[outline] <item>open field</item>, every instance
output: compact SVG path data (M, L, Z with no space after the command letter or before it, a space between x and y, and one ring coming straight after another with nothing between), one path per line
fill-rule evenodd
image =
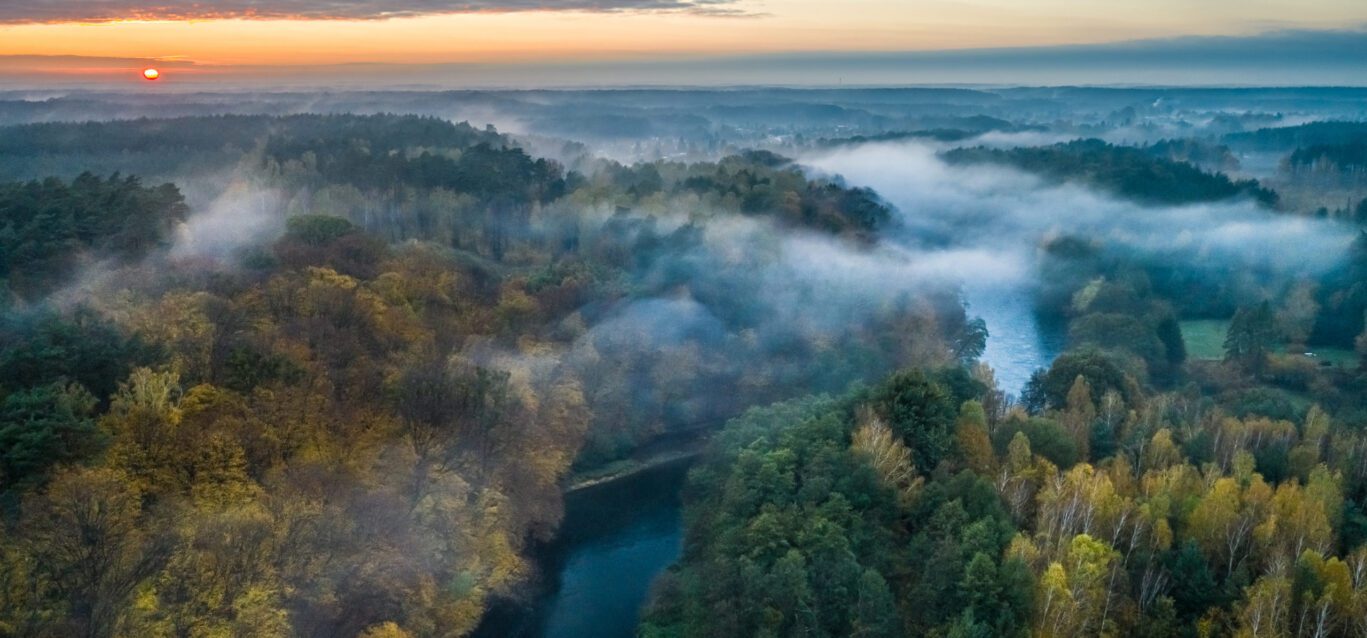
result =
M1224 357L1224 341L1230 322L1226 320L1191 320L1179 322L1189 360L1218 360ZM1355 367L1358 362L1358 355L1351 350L1342 348L1315 348L1309 351L1317 360L1347 367ZM1286 348L1284 344L1278 351L1286 353Z

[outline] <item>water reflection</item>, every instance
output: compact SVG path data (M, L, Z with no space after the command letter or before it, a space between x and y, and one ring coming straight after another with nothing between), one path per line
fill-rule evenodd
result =
M1033 310L1032 293L1028 289L1014 286L982 286L969 284L964 289L969 315L983 317L990 335L982 360L993 367L999 387L1008 393L1018 396L1034 370L1048 366L1064 347L1064 336L1059 328L1042 325Z
M556 541L545 548L539 561L544 574L544 589L529 608L495 609L475 636L483 638L626 638L633 637L641 606L645 603L652 580L679 557L683 536L680 495L689 463L680 461L605 485L572 493L566 500L567 515ZM1061 334L1040 324L1034 313L1030 291L1019 287L970 285L965 288L970 314L984 318L991 335L982 359L994 367L1000 388L1017 395L1035 369L1048 366L1063 344Z
M683 459L623 480L575 492L567 496L566 517L556 541L546 549L540 563L545 575L545 588L530 609L506 609L493 612L476 634L481 637L560 638L628 638L634 635L641 607L645 603L651 581L678 558L683 545L680 494L689 463Z

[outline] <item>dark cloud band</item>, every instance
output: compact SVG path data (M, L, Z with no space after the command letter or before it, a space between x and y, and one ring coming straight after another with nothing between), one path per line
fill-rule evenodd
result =
M679 12L726 15L742 13L734 7L737 0L231 0L210 2L195 0L25 0L21 1L0 1L0 24L79 22L107 22L127 20L281 19L345 19L368 20L444 14L577 11L598 12Z

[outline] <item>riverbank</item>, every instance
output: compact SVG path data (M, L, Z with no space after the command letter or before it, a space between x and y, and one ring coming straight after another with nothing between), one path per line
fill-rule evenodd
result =
M698 447L659 452L632 460L630 466L615 464L616 470L577 478L566 486L566 516L555 538L530 550L539 575L526 583L521 596L494 602L474 636L480 638L631 638L641 608L648 596L651 581L680 556L683 532L680 493L693 460L703 448L697 443Z
M566 496L579 491L627 479L660 467L686 460L691 460L701 455L706 448L708 436L703 435L677 448L660 450L643 457L635 457L621 460L581 473L573 475L568 481L564 490Z

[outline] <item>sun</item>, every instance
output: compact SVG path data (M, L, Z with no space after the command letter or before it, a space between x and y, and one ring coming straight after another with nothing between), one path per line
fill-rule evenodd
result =
M147 80L152 81L159 79L160 73L157 69L153 68L147 68L142 73L143 77Z

